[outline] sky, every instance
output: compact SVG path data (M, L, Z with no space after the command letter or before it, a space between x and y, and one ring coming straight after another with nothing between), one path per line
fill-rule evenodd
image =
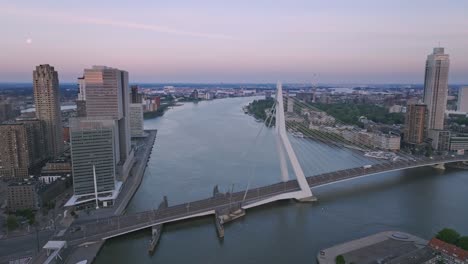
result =
M34 65L51 64L57 69L61 82L75 82L83 73L83 69L96 65L105 65L129 71L130 82L169 82L242 83L282 81L300 83L423 83L425 59L435 46L444 46L451 59L450 84L468 84L468 0L352 0L237 0L233 1L211 0L135 0L131 1L107 0L54 1L50 0L0 0L0 82L31 82Z

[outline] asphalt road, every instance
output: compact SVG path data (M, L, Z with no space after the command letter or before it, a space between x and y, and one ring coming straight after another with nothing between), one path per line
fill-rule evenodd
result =
M36 233L5 239L0 239L0 263L8 262L8 260L26 256L30 256L37 252L37 241L39 241L39 248L41 248L49 239L53 234L53 231L47 230L38 232L37 238Z

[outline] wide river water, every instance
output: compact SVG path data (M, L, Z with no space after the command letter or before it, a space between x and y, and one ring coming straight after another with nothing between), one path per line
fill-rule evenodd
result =
M445 227L451 227L468 236L468 171L449 169L443 172L429 167L381 174L313 189L319 201L315 203L297 203L293 201L283 201L248 210L246 216L225 226L225 238L221 242L217 237L213 217L208 217L165 225L161 240L153 257L147 254L150 231L146 230L107 241L95 263L236 263L314 263L318 251L338 243L386 230L401 230L429 239L439 230ZM145 121L145 128L158 129L158 134L143 182L130 204L127 211L134 212L151 209L157 206L164 195L168 195L169 205L210 197L215 185L219 185L221 191L245 189L248 183L253 187L281 181L278 158L272 131L242 112L242 106L248 104L254 98L235 98L185 104L171 109L162 117ZM310 171L319 166L331 170L353 165L334 158L346 155L318 145L308 157L313 162Z

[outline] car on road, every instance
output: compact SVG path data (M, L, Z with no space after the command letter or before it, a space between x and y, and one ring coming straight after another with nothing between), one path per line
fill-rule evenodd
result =
M73 227L70 231L72 233L73 233L77 232L81 230L81 227L79 226L75 226L77 227Z

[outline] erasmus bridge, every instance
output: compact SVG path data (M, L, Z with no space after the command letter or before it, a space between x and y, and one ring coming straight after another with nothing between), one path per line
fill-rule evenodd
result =
M108 239L144 229L153 229L153 235L159 231L162 224L191 219L210 215L214 216L219 236L224 236L223 224L244 215L248 209L282 200L295 200L299 202L313 202L320 198L315 196L312 190L318 187L388 172L427 166L442 167L447 163L468 161L468 155L448 155L428 157L406 153L402 151L389 152L382 149L360 129L343 123L295 97L283 96L282 85L278 83L273 108L266 110L265 128L274 125L276 144L279 159L282 181L264 187L249 188L250 182L245 190L235 192L221 193L215 186L212 196L205 199L173 205L169 205L166 198L158 209L104 218L73 225L61 236L54 239L64 241L71 247ZM325 163L330 163L330 159L339 167L343 159L352 160L355 166L329 171L321 169ZM330 148L340 151L345 151L346 155L322 157L318 154L311 155L306 151L314 147L314 152L327 154L325 150Z

